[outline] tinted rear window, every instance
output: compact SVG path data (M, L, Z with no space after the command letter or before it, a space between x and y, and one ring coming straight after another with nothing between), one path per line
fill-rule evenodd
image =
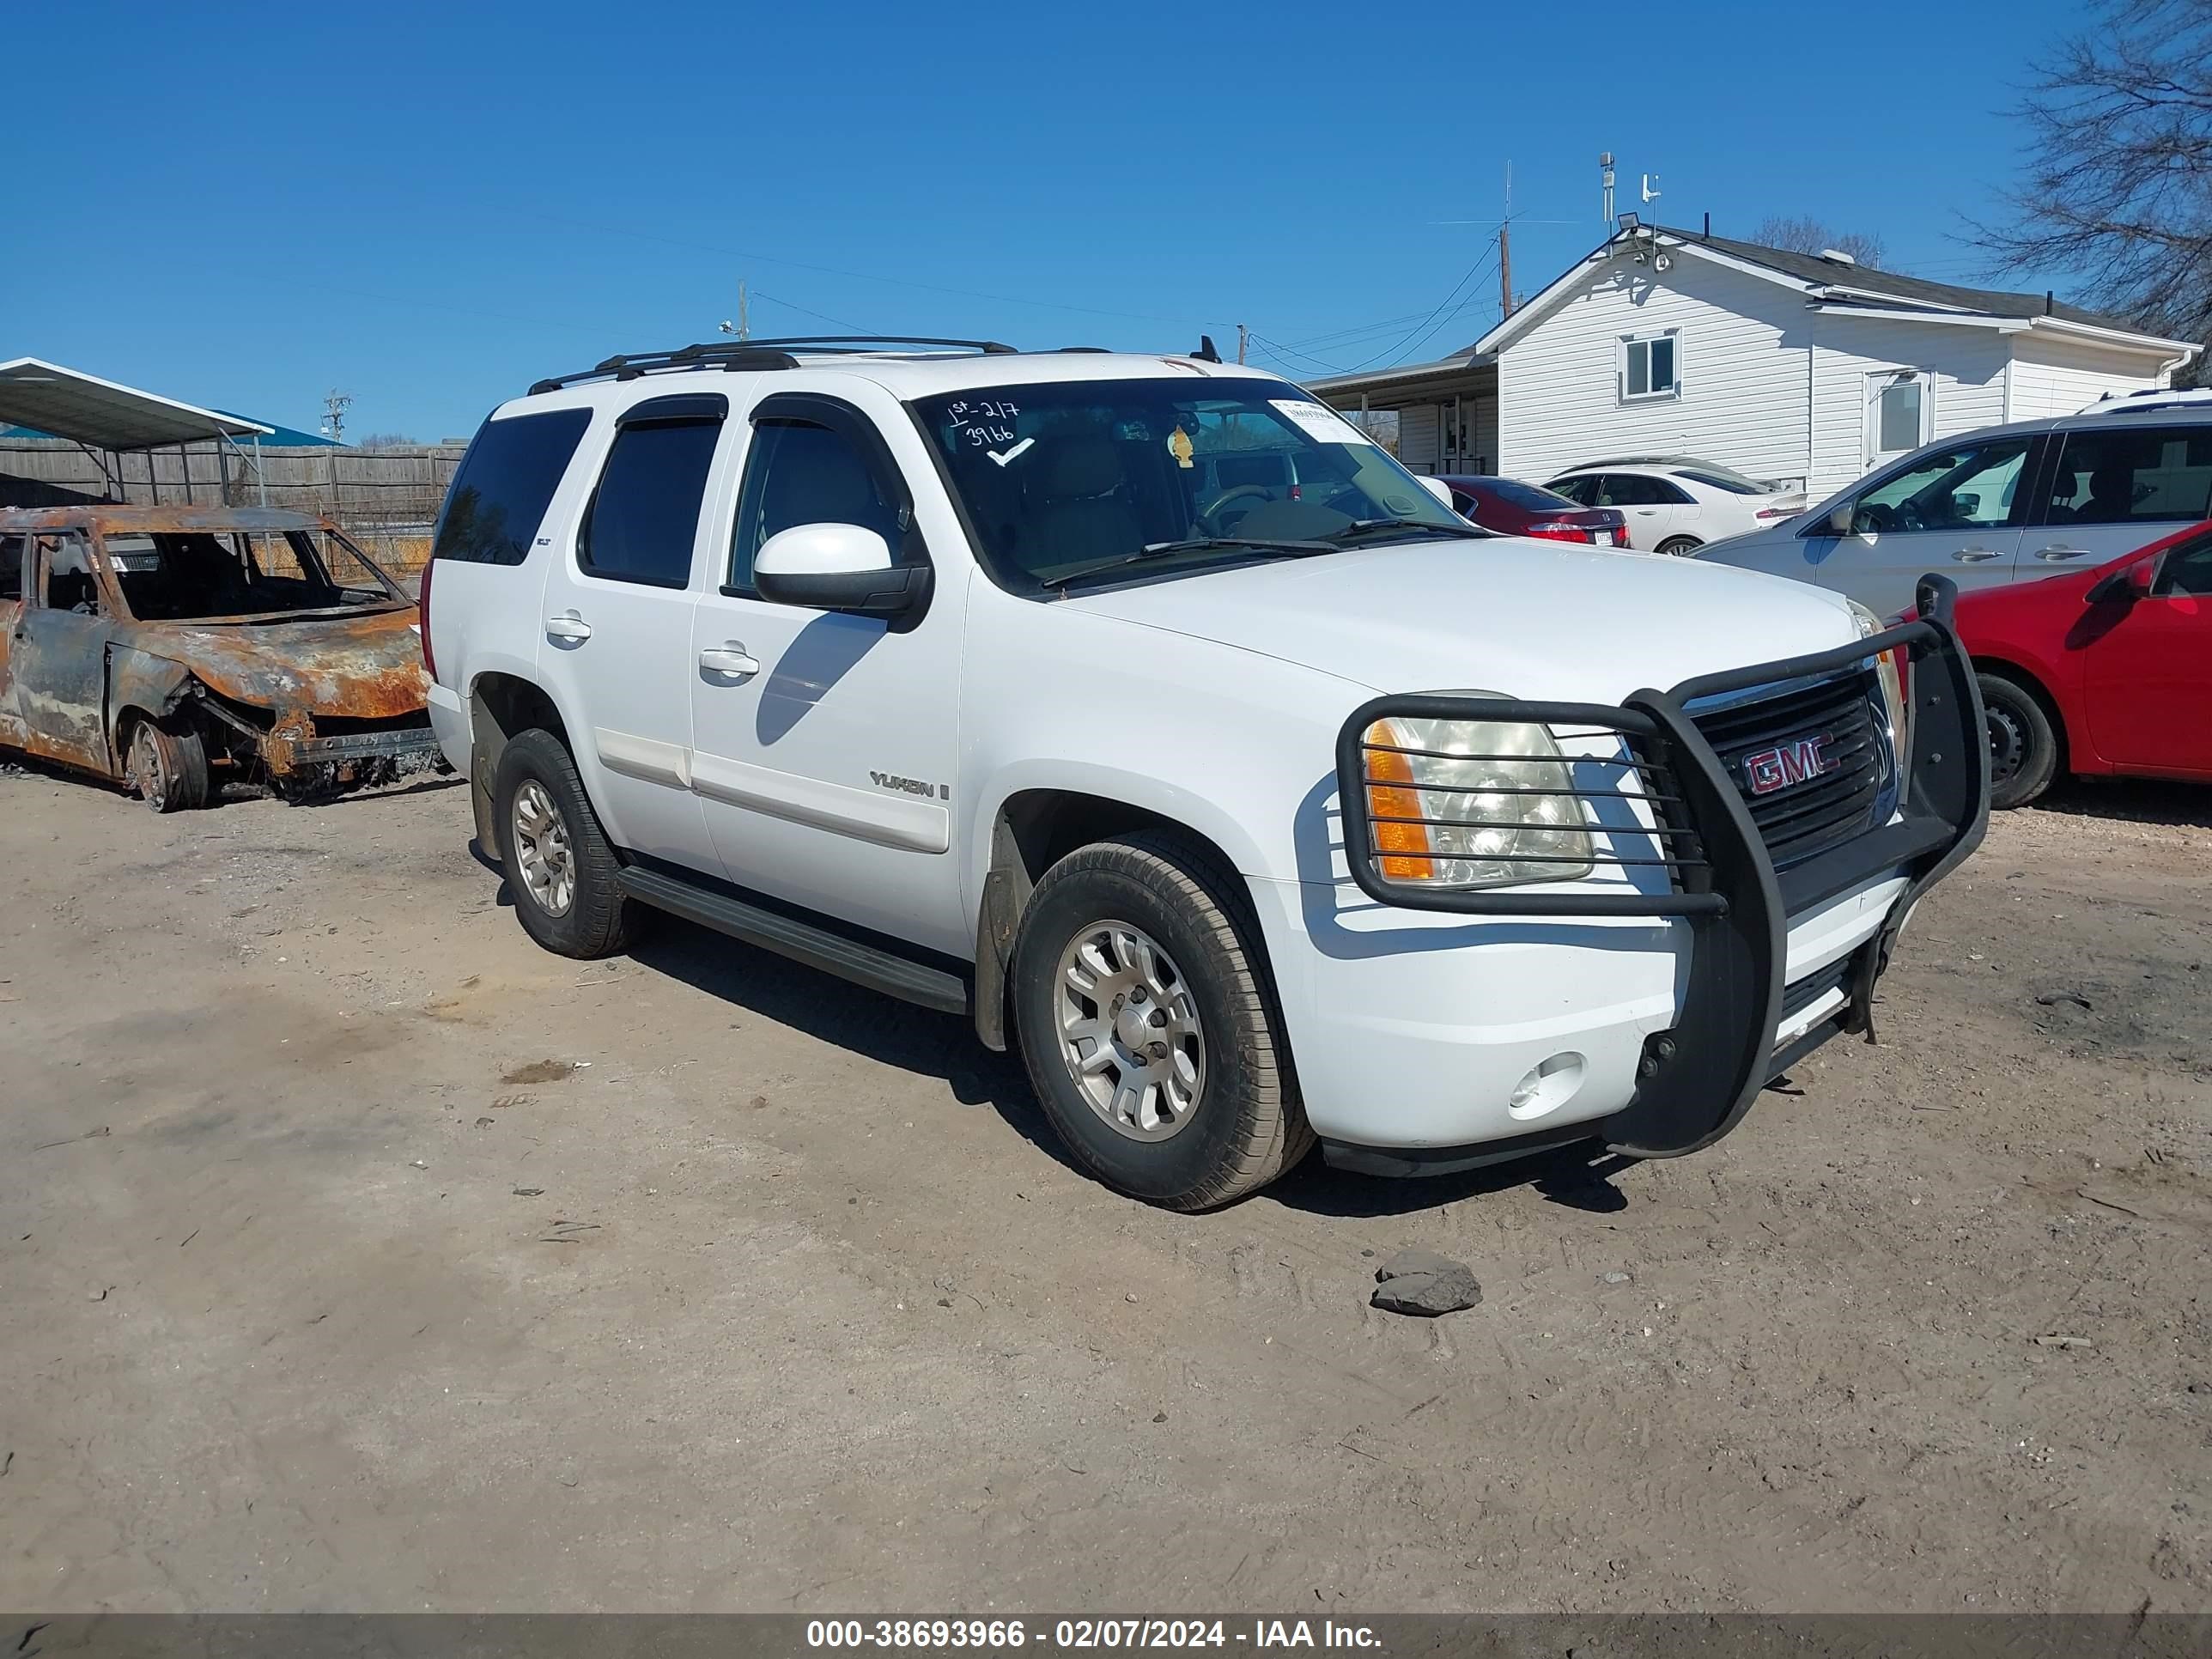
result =
M525 561L552 495L591 418L587 410L567 410L488 421L471 445L449 490L434 544L433 558L517 566Z
M1555 491L1511 479L1495 478L1483 480L1470 486L1478 495L1533 512L1545 513L1577 508L1578 503Z
M1730 493L1741 495L1753 495L1764 493L1760 486L1748 479L1700 469L1677 468L1676 476Z
M2083 429L2066 432L2044 520L2051 524L2105 525L2204 518L2212 501L2212 428L2194 426L2166 428Z
M578 562L596 576L681 588L689 580L698 520L711 461L722 428L720 421L675 421L624 425L617 436L579 538Z

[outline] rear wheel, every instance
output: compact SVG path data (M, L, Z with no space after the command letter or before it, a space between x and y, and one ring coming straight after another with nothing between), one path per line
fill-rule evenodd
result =
M1257 1189L1295 1165L1312 1144L1255 947L1255 928L1231 872L1183 836L1142 832L1082 848L1054 866L1039 883L1023 915L1012 977L1021 1048L1044 1112L1076 1161L1104 1183L1167 1208L1193 1211L1218 1206Z
M501 753L494 793L503 866L519 921L535 941L558 954L587 960L625 951L638 931L641 907L623 893L618 882L619 863L600 826L568 749L554 734L535 728L509 740Z
M2044 706L2033 691L2008 677L1984 672L1978 676L1990 753L1991 804L2000 809L2022 806L2041 795L2049 787L2059 768L2061 742Z
M1686 556L1696 551L1703 544L1697 538L1680 536L1669 538L1660 544L1655 550L1658 555L1672 556Z
M205 805L210 793L210 774L204 746L198 733L181 726L167 726L144 717L135 724L129 741L128 779L149 809L159 814L198 809Z

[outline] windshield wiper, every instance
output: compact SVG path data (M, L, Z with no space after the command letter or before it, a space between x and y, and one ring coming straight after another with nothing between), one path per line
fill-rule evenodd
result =
M1278 553L1291 557L1334 553L1340 550L1331 541L1207 536L1146 544L1138 550L1082 567L1055 579L1047 586L1062 587L1089 576L1183 553L1228 549Z
M1452 524L1403 517L1382 517L1356 520L1335 534L1338 539L1371 532L1385 530L1417 530L1468 538L1488 538L1492 533L1470 524Z

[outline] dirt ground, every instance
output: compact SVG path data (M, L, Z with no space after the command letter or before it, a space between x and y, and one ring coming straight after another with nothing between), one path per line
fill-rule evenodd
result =
M1882 1045L1832 1044L1707 1154L1607 1171L1559 1163L1440 1182L1379 1182L1308 1166L1274 1192L1203 1218L1158 1213L1092 1186L1062 1163L1013 1065L980 1050L966 1030L672 921L632 958L585 968L537 951L471 852L463 792L433 782L309 809L254 800L162 819L101 788L16 771L0 795L0 1605L47 1610L606 1609L1204 1611L2212 1609L2212 792L2106 787L1997 823L1984 851L1923 908L1879 1007ZM1428 1323L1368 1309L1376 1260L1408 1244L1467 1260L1487 1291L1480 1308Z

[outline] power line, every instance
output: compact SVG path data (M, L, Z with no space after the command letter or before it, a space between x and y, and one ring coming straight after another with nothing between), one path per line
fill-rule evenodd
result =
M1425 325L1417 325L1416 331L1409 334L1395 352L1381 351L1343 372L1352 373L1372 366L1387 356L1394 367L1416 346L1425 342L1446 319L1447 309L1472 283L1486 275L1496 263L1495 254L1478 265L1471 265L1460 280L1429 314Z
M1034 300L805 262L656 234L625 225L559 220L547 216L530 215L543 221L744 261L769 264L1003 304L1225 332L1234 329L1231 324Z
M1392 318L1348 327L1303 339L1296 343L1298 347L1334 344L1347 339L1389 331L1419 321L1426 313L1416 311Z
M1290 356L1333 374L1353 372L1344 364L1322 358L1308 350L1255 333L1255 342L1263 341L1279 362ZM1408 322L1419 325L1429 313L1413 313L1356 331L1348 331L1342 346L1356 348L1359 339L1394 330L1402 330ZM1470 312L1488 313L1496 310L1496 303L1477 293L1469 295L1439 318L1431 333Z
M1431 312L1415 312L1290 343L1270 339L1268 343L1278 350L1328 368L1332 372L1345 372L1343 366L1316 356L1308 347L1355 348L1360 342L1382 334L1404 330L1407 325L1420 325L1435 313ZM1440 325L1471 311L1486 311L1494 306L1475 292L1450 307L1437 322Z
M860 334L872 334L878 332L863 325L854 323L803 307L755 288L752 291L755 296L814 319Z
M1265 355L1279 364L1285 363L1285 358L1297 358L1309 364L1330 373L1340 372L1335 365L1274 341L1255 331L1250 337L1253 344Z

